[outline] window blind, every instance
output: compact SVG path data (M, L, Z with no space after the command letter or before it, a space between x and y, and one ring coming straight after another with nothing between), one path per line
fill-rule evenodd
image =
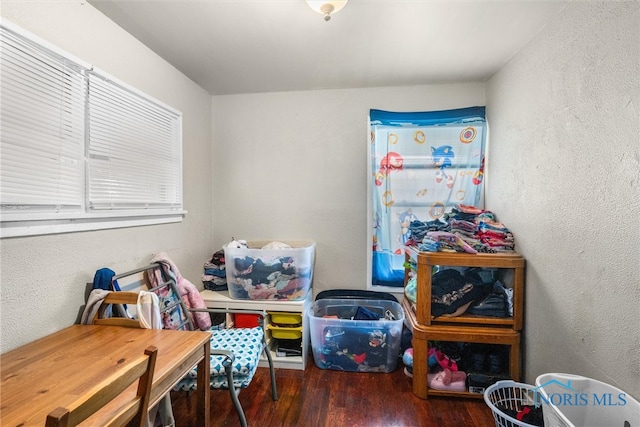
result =
M185 214L182 203L182 117L181 113L65 52L30 33L0 18L0 195L0 238L180 222Z
M181 115L131 88L99 72L89 71L88 76L89 81L88 104L88 201L90 211L100 211L111 209L182 209Z
M1 142L0 147L0 208L2 213L41 213L73 212L83 210L84 190L84 106L86 94L86 79L83 67L64 57L16 34L7 28L1 27L0 95L2 100L0 107Z

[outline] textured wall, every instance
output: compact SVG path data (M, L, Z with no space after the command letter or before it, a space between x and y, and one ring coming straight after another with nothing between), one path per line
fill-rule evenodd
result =
M532 383L539 374L550 372L569 372L611 383L640 399L640 260L638 248L640 237L640 146L639 109L640 14L638 1L621 2L573 2L506 66L490 79L487 91L487 107L491 131L487 180L487 203L514 232L518 249L527 259L525 346L526 380Z
M1 339L0 344L2 352L73 324L84 301L85 284L92 281L94 272L103 266L120 272L146 264L155 252L164 251L179 265L184 276L201 287L202 264L211 254L212 223L211 216L212 193L211 174L211 98L208 94L86 2L31 1L27 2L3 1L0 10L2 17L20 26L64 50L96 66L167 104L183 112L184 204L189 212L182 223L175 224L35 237L4 239L0 241L1 261L0 293Z

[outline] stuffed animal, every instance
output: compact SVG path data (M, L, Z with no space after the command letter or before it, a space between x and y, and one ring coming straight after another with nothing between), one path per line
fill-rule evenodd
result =
M235 240L236 239L233 240L224 246L224 247L233 248L248 248L247 241L245 240Z

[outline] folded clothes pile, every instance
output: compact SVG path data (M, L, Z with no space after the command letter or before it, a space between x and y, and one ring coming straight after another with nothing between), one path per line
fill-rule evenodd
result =
M220 250L215 252L209 261L205 262L204 267L204 271L202 279L205 289L216 291L223 291L228 289L226 277L226 266L224 254L224 250Z
M416 246L420 251L439 252L437 251L474 253L481 252L490 253L515 250L515 243L513 233L502 223L497 221L494 212L463 204L459 204L449 212L445 213L443 217L435 220L424 222L417 219L412 220L408 227L410 237L408 244Z

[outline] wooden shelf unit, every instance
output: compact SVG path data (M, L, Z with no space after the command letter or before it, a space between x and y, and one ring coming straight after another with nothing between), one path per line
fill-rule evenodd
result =
M205 303L208 308L242 310L256 310L268 312L281 312L301 315L302 325L301 356L278 356L275 350L275 339L272 338L272 331L268 328L271 320L271 315L267 315L265 319L265 332L275 369L277 368L304 370L307 362L309 349L309 328L307 319L305 319L305 313L310 303L312 291L310 289L305 300L240 300L230 298L228 291L219 291L203 290L200 293ZM266 358L262 356L259 366L268 366Z
M427 363L428 341L442 341L493 344L509 346L509 377L518 382L521 376L521 331L523 327L523 317L524 275L525 261L522 256L514 252L507 252L491 254L478 254L435 252L421 252L414 248L406 247L407 267L405 271L405 287L413 268L408 265L415 265L417 290L415 311L410 302L405 298L402 303L407 323L413 334L413 392L419 397L425 399L432 395L483 398L482 394L463 392L453 392L432 389L428 387L427 376L428 370ZM508 269L513 270L512 280L504 285L513 289L513 316L506 318L489 317L465 314L455 317L431 316L432 278L433 266L454 267L470 267Z
M439 341L494 344L509 346L509 375L515 381L519 381L521 377L521 346L521 333L509 328L498 328L482 326L444 325L422 325L416 322L416 317L412 315L412 310L409 302L405 299L402 304L408 324L413 334L413 392L420 398L427 399L429 395L437 395L482 398L481 394L465 392L451 392L428 388L427 376L428 370L427 364L428 350L428 341Z

